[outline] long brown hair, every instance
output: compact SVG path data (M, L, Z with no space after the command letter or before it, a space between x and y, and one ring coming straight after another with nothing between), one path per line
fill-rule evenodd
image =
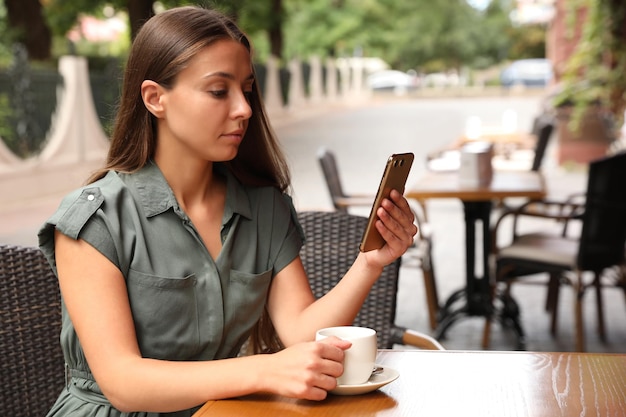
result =
M177 76L200 50L219 40L231 39L241 43L251 52L249 40L231 19L216 11L194 6L186 6L168 10L149 19L139 31L133 43L125 70L121 96L106 163L104 167L92 175L88 182L94 182L111 170L128 173L138 171L154 157L157 137L155 118L145 107L141 95L141 85L144 80L152 80L166 88L172 88ZM274 186L285 193L290 188L290 173L284 156L268 120L256 81L250 99L252 113L245 136L234 159L226 163L231 172L245 185L258 186ZM266 310L251 334L252 349L257 352L280 349L280 345Z
M219 40L231 39L241 43L251 52L249 40L243 32L231 19L217 11L194 6L186 6L167 10L149 19L139 31L133 43L126 66L118 110L111 138L110 146L105 166L93 174L88 182L92 182L102 177L110 170L129 173L139 170L154 156L157 135L155 117L145 108L141 95L141 85L144 80L152 80L166 88L173 87L177 76L200 50ZM232 172L243 184L255 186L272 185L285 192L290 186L290 173L284 156L268 120L256 81L250 99L252 114L245 137L235 158L226 164Z

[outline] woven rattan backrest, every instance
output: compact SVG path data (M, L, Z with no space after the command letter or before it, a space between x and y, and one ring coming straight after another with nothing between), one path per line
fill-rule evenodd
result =
M353 263L359 251L358 246L367 222L367 218L337 211L333 212L304 211L298 214L299 220L305 232L306 240L300 254L312 288L316 298L321 297L337 284ZM387 266L371 291L353 324L374 328L378 333L378 348L393 348L392 331L395 319L397 288L400 260Z
M59 340L61 321L60 295L57 280L43 254L38 248L31 248L0 245L0 408L0 416L23 417L42 417L46 414L63 388L64 380L64 362Z

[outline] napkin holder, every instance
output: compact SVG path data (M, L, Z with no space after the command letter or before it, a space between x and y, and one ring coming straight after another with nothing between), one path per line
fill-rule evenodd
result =
M459 181L461 186L470 187L474 187L487 186L491 183L493 176L492 160L493 154L493 144L486 142L481 142L477 141L466 144L461 148L460 153Z

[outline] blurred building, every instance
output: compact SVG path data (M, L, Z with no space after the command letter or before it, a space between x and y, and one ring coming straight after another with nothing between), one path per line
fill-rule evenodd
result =
M570 22L568 17L567 4L570 0L554 0L554 15L549 24L547 33L546 46L546 53L547 57L553 64L555 82L558 82L561 77L566 62L572 54L578 43L582 33L583 23L586 20L587 10L582 8L578 10L574 23Z

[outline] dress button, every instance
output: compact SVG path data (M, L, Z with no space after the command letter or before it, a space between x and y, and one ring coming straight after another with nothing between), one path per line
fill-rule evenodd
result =
M87 197L88 202L89 201L93 201L95 197L94 196L93 194L89 194Z

